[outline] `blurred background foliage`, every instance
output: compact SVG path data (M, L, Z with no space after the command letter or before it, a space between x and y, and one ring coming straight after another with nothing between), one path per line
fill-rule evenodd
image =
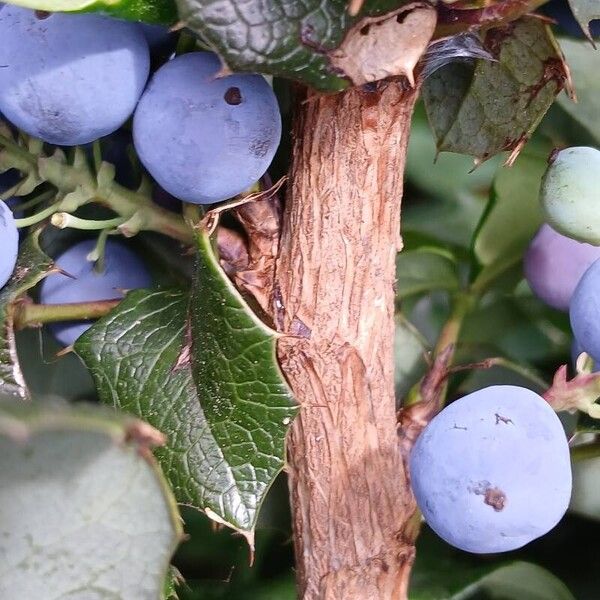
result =
M415 112L409 149L402 217L404 250L398 259L396 354L396 386L399 402L427 370L427 355L457 301L483 272L486 285L466 316L457 349L456 364L468 364L492 357L501 358L500 364L490 369L468 369L454 374L450 382L451 399L486 385L508 382L541 391L549 382L558 365L570 362L571 335L567 316L543 305L532 294L522 277L522 253L541 222L537 196L540 179L552 148L573 145L600 145L600 55L579 38L563 39L580 101L575 105L562 94L512 168L503 166L504 156L496 157L475 168L471 158L447 153L438 156L422 104ZM412 599L480 598L522 600L597 599L600 586L600 559L594 545L600 537L600 458L577 465L572 511L551 534L508 556L473 556L451 548L425 529L419 539ZM180 599L283 600L295 598L292 537L285 476L278 478L261 513L253 567L245 539L217 527L201 513L182 508L187 536L173 562L184 580L177 592ZM94 399L93 381L74 354L56 358L59 348L49 334L33 329L18 333L21 364L34 396L65 397L74 401ZM185 265L175 273L171 267L177 261L176 249L162 248L155 254L167 261L156 269L165 279L185 277ZM277 79L274 86L281 100L284 120L289 126L292 101L289 85ZM275 181L289 165L290 139L285 139L271 173ZM554 17L564 13L566 2L551 2L545 9ZM137 242L147 251L156 247L155 238L143 233ZM577 34L565 17L556 32L562 36ZM539 570L515 561L533 563L547 570ZM565 418L567 430L576 426L572 419ZM491 571L503 565L510 565L490 575Z

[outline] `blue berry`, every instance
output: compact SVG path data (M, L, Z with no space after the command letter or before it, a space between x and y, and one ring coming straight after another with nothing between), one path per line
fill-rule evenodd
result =
M436 533L453 546L474 553L494 553L516 549L545 534L557 524L567 509L570 500L572 481L568 443L560 421L552 409L540 396L525 388L504 385L485 388L455 401L436 416L419 436L410 456L410 471L412 486L419 507L428 523Z
M600 212L597 207L600 202L600 191L597 180L600 169L600 151L590 147L571 147L556 153L552 158L549 166L543 178L540 190L540 199L546 220L555 230L580 241L600 245Z
M91 142L118 129L133 112L146 83L149 71L149 55L148 46L139 25L93 15L53 14L43 17L38 16L34 11L13 6L5 6L0 13L0 110L10 122L27 133L50 143L69 146Z
M109 239L106 243L104 269L101 273L96 270L93 263L88 261L86 257L94 249L95 240L86 240L73 245L56 259L57 265L72 277L60 273L50 275L43 281L40 292L40 301L45 304L57 304L86 302L121 298L124 290L147 287L151 285L151 278L142 260L128 248L118 241ZM51 331L59 342L66 346L70 345L91 326L90 322L77 321L61 323L51 325Z
M600 358L600 260L598 260L586 271L576 288L572 297L569 311L571 326L574 335L583 350L592 356L597 363Z
M162 66L154 76L139 103L134 116L134 143L141 161L163 189L183 201L202 204L216 203L234 196L250 187L265 173L276 151L281 135L281 121L275 94L262 76L250 74L243 74L217 78L220 67L218 56L207 52L197 52L180 56Z
M166 27L158 25L142 23L141 27L149 47L152 53L156 53L163 54L174 51L175 47L175 35Z
M15 223L13 215L7 204L0 199L0 289L5 285L12 275L16 262L18 253L19 233Z
M557 232L545 223L539 230L529 246L524 258L524 270L525 276L534 293L543 301L550 306L559 310L568 311L570 300L578 282L591 264L600 258L600 247L576 241Z

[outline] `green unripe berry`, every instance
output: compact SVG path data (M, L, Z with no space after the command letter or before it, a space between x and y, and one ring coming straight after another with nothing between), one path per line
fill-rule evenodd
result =
M540 192L540 199L546 220L554 229L571 238L596 245L600 245L600 151L590 147L571 147L556 153L552 158L549 166L542 180Z

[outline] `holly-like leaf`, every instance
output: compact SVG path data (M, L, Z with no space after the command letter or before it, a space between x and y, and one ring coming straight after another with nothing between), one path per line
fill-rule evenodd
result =
M489 30L482 39L483 46L494 57L495 61L479 60L472 64L453 63L437 71L425 83L423 93L428 116L436 138L438 150L469 154L482 161L502 151L510 151L515 157L530 136L558 94L568 82L568 76L561 54L550 30L540 19L526 17L502 27Z
M582 28L583 31L590 40L591 42L593 39L589 26L590 21L597 19L600 19L600 3L596 0L567 0L570 6L574 16Z
M342 90L352 83L358 84L400 74L412 77L412 69L428 43L435 26L435 10L425 2L411 3L406 12L401 11L407 0L373 0L364 4L361 14L355 17L349 14L349 3L345 0L249 0L242 2L234 0L176 0L182 21L218 52L229 69L236 71L254 71L299 80L321 90Z
M132 600L154 600L161 598L171 556L182 535L180 521L174 498L148 450L149 445L163 442L163 435L146 424L127 417L121 417L90 407L69 408L65 405L11 403L3 399L0 403L0 557L0 598L34 599L85 598Z
M117 309L97 323L76 342L75 349L90 369L102 400L141 417L167 434L168 444L156 452L179 501L205 510L209 516L242 532L251 541L259 509L271 484L284 465L286 433L297 409L279 370L275 354L276 335L255 316L220 268L207 235L198 236L198 263L192 296L180 291L137 291L129 294Z
M40 231L32 233L21 245L17 262L12 278L0 291L0 390L3 394L23 398L28 396L27 388L19 366L14 331L14 303L18 298L44 278L53 269L53 261L40 249L39 242Z
M171 25L177 21L177 11L174 0L47 0L11 0L10 3L32 9L53 12L98 12L119 18L158 24Z
M600 70L600 53L592 48L589 43L562 37L559 41L571 73L577 97L576 103L564 93L559 95L558 104L596 139L600 145L600 120L598 116L600 112L600 81L597 75Z

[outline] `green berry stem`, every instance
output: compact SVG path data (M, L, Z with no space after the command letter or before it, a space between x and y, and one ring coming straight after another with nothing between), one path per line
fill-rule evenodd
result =
M122 217L116 217L112 219L102 220L90 220L80 218L65 212L60 212L52 215L51 224L60 229L70 228L74 229L91 231L108 229L109 230L118 227L126 221L126 218Z
M106 315L118 305L121 300L108 300L57 305L39 304L24 302L19 303L16 307L14 321L16 329L22 329L28 327L37 327L43 324L76 320L94 320Z
M51 183L58 191L61 201L28 219L19 220L18 226L22 227L34 224L58 211L72 212L81 206L93 202L106 206L123 218L119 228L120 232L127 236L132 236L144 230L155 231L176 239L186 244L192 244L193 240L192 232L182 217L155 204L147 191L132 191L117 183L114 179L115 170L113 165L103 162L96 173L90 168L82 149L75 148L72 164L68 163L62 151L58 150L51 156L41 154L42 148L32 143L29 148L39 150L40 154L21 146L5 135L0 134L0 169L5 170L14 168L22 172L28 179L41 183L45 181Z
M20 219L15 219L15 223L18 228L23 228L31 226L41 222L49 217L54 214L57 210L57 204L52 205L47 207L41 211L29 217L24 218Z
M96 245L92 251L87 255L87 260L96 263L96 266L99 271L104 271L104 261L106 242L109 235L113 235L118 233L118 230L104 229L99 233Z

